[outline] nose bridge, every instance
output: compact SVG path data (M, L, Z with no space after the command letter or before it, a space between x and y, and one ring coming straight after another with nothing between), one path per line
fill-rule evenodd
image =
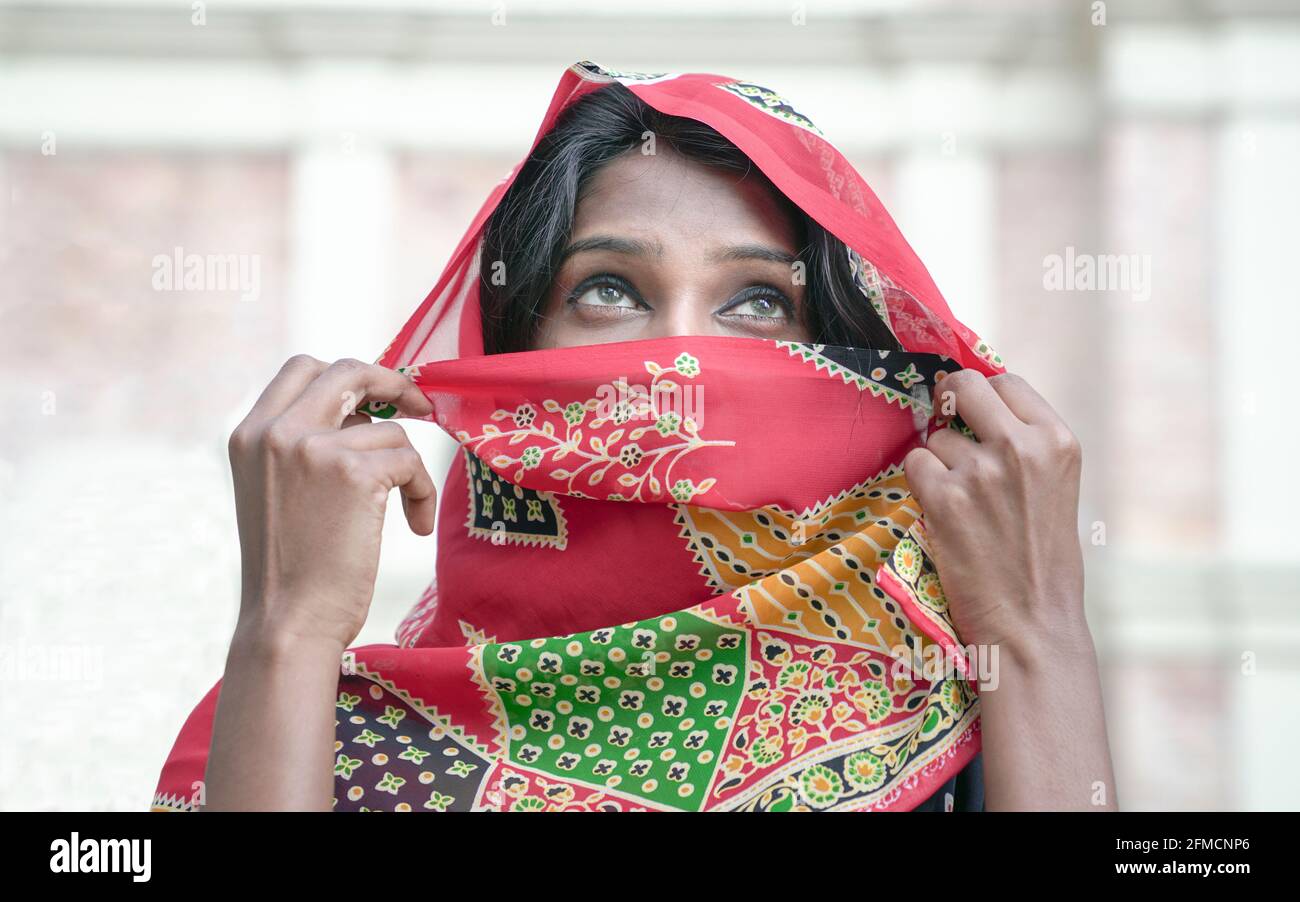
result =
M664 305L668 308L663 319L663 336L700 334L707 324L709 317L704 300L697 292L692 292L688 286L683 286L674 292L674 296Z
M707 258L708 234L697 222L688 217L669 221L666 230L657 232L653 237L661 250L656 260L657 274L654 297L649 298L655 309L652 328L653 336L658 337L709 334L713 328L712 312L716 304L712 282L713 268Z
M694 266L677 266L674 271L665 292L659 299L654 331L657 337L708 334L712 319L712 300L708 295L703 272Z

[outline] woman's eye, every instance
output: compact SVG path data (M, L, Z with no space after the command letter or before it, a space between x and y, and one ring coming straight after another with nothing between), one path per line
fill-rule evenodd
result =
M638 309L638 304L625 291L613 285L606 284L592 287L583 292L575 298L575 302L583 305L606 308L619 308Z
M771 297L760 296L747 300L728 309L725 315L737 315L768 319L787 318L787 309L778 301Z

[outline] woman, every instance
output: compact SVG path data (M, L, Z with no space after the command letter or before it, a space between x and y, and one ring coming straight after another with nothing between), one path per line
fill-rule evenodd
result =
M787 810L1115 808L1094 648L1082 611L1082 561L1076 532L1079 445L1049 405L955 318L873 194L809 121L769 90L713 75L620 75L583 62L566 71L530 156L489 198L434 289L375 366L293 357L230 438L243 562L242 606L224 677L192 713L161 776L154 810L236 809ZM398 630L399 645L350 649L372 598L386 495L398 487L413 531L434 532L435 486L400 427L370 416L433 419L463 444L441 496L436 579Z

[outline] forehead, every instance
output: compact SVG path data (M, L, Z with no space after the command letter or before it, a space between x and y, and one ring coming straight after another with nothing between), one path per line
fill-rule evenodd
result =
M643 155L638 147L603 166L585 185L576 209L573 238L599 233L635 232L656 237L666 245L706 242L726 245L740 241L763 241L794 248L797 228L781 198L755 167L748 174L699 163L661 145L655 155Z

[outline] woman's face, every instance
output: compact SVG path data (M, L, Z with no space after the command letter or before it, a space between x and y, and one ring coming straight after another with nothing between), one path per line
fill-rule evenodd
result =
M594 175L576 209L574 227L546 301L535 348L552 348L681 335L720 335L806 340L803 279L795 279L796 228L765 181L694 162L669 149L652 156L633 151L608 163Z

